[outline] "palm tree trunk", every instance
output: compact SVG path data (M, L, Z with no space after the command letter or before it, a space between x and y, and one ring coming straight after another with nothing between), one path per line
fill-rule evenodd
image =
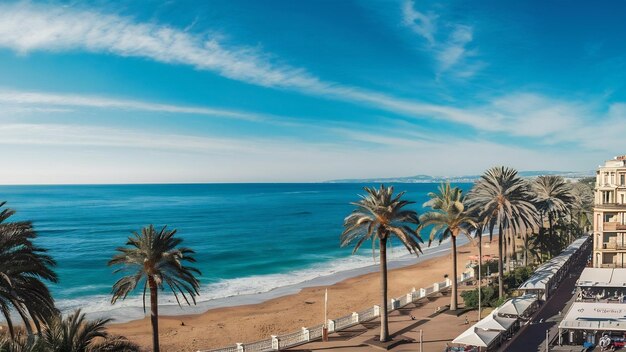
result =
M158 324L158 304L157 287L156 283L152 277L149 277L148 280L150 291L151 315L151 322L153 333L153 352L159 352L159 347Z
M554 240L553 226L552 221L552 214L550 213L548 214L549 222L549 229L550 239L553 240Z
M479 257L478 278L478 320L481 320L482 292L481 293L482 286L482 229L480 229L481 231L478 233L479 239L478 243L479 247L478 251Z
M381 238L379 252L380 250L380 262L381 284L381 289L382 303L380 309L381 322L380 337L380 341L384 342L388 341L388 328L387 293L387 272L386 249L386 239Z
M505 272L509 272L510 270L510 259L508 242L506 237L504 237L503 240L503 246L504 246L503 250L504 254L504 259L503 257L504 262Z
M453 267L452 274L453 272L452 279L452 291L450 309L452 311L457 311L457 252L456 237L454 234L451 236L452 250L452 263Z
M503 237L504 237L501 224L499 224L499 228L498 249L499 256L498 259L498 270L499 292L499 298L502 298L504 296L503 281Z
M528 265L528 247L529 243L528 238L528 232L526 229L524 240L524 266L527 267Z

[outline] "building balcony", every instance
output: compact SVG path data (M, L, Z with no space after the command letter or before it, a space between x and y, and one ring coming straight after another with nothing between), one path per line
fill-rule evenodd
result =
M616 222L606 222L604 223L603 224L603 231L619 231L626 230L626 225Z
M598 248L598 250L605 251L626 251L626 244L609 243L605 242L604 242L600 248Z
M619 210L626 209L626 204L614 203L605 203L601 204L596 204L594 205L594 209L600 209L615 210Z

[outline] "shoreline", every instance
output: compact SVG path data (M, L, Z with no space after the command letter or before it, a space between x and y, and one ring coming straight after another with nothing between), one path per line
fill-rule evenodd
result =
M379 303L379 281L378 264L367 267L350 270L326 277L317 278L297 287L286 287L268 292L272 296L262 301L264 294L250 295L256 297L240 297L238 304L229 306L210 307L200 314L176 307L177 311L184 314L170 315L164 305L159 307L159 319L162 351L191 351L220 347L240 342L249 342L268 337L273 334L281 334L291 332L301 327L315 325L323 322L323 300L324 290L328 288L329 295L328 318L338 317ZM449 247L443 243L418 258L404 259L389 265L389 297L396 297L410 291L412 287L419 288L429 286L442 280L443 275L451 272L450 264ZM111 333L123 335L145 347L149 346L151 341L151 330L149 317L122 323L110 323L107 328ZM477 253L477 248L466 242L458 247L458 274L464 271L468 256ZM483 241L485 254L494 254L498 248L484 246L490 242Z
M345 269L311 278L292 284L272 288L266 291L251 293L238 294L202 301L198 301L196 305L179 307L171 297L167 296L168 302L163 303L164 296L160 296L159 314L163 316L181 316L201 314L213 309L232 307L262 303L273 299L295 294L306 288L332 285L348 279L379 271L379 263ZM417 257L413 254L409 254L404 247L395 247L392 251L399 251L404 253L388 260L388 269L391 270L416 265L423 261L445 255L450 251L450 241L446 240L439 245L423 248L424 253ZM85 312L87 318L94 319L113 318L116 324L140 320L145 317L142 306L132 305L125 306L122 300L118 307L90 312ZM280 274L269 274L278 276L297 275L308 269L304 269ZM459 247L469 243L468 239L460 236L457 240ZM247 277L240 280L253 280L266 277L260 276ZM132 304L130 300L134 299L135 304L141 301L139 297L129 298L128 304ZM108 301L110 297L106 296L105 306L109 305Z

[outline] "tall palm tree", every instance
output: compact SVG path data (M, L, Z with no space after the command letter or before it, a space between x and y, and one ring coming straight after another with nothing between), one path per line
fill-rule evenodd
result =
M44 333L38 343L44 351L51 352L139 352L139 347L125 338L120 336L114 336L110 335L106 332L105 325L109 323L112 319L101 319L93 321L87 321L81 311L77 310L64 319L60 314L50 318L44 330Z
M419 220L416 211L404 208L412 202L401 199L405 192L401 192L394 196L392 187L381 185L379 189L364 187L367 195L361 196L361 201L350 203L356 207L353 211L344 221L344 230L340 238L340 243L342 247L356 241L353 252L354 254L366 240L371 239L373 251L377 240L379 245L380 259L381 289L382 303L380 307L381 323L380 342L388 341L387 298L387 265L386 252L388 240L394 237L398 238L408 251L416 254L421 251L420 244L422 240L417 230ZM415 229L410 226L415 226Z
M518 233L525 230L537 221L536 209L532 201L534 197L527 182L518 176L517 171L511 168L499 166L487 170L476 183L468 195L467 204L480 214L478 221L486 224L491 238L495 227L498 227L498 248L499 254L498 258L499 294L500 299L504 296L503 279L503 241L506 233L511 231Z
M432 226L429 239L429 247L433 240L438 240L440 244L443 239L451 238L452 269L453 277L450 310L457 310L457 245L456 241L457 237L462 234L468 237L473 243L470 232L478 226L474 219L466 212L464 203L465 199L461 189L457 187L451 187L449 183L439 185L438 193L432 192L428 194L430 200L424 203L424 207L430 207L432 210L420 216L421 228Z
M109 261L108 265L123 265L115 273L121 272L128 274L116 282L113 287L111 303L114 304L119 298L123 299L139 285L143 283L143 305L145 313L145 300L147 287L150 291L151 319L153 334L153 352L159 352L158 325L158 300L157 293L159 288L163 290L166 284L174 294L177 302L181 305L178 294L180 293L187 304L191 304L187 296L187 294L195 305L195 296L199 295L199 282L193 274L201 275L197 269L184 265L184 262L196 262L193 257L194 251L188 248L179 246L183 240L175 237L176 230L167 230L166 226L157 231L152 224L141 229L141 233L134 232L128 239L126 246L117 248L118 253Z
M550 237L554 238L554 226L555 218L561 215L566 215L570 213L570 206L574 203L574 198L571 189L571 185L565 181L564 177L551 175L543 175L536 178L532 185L536 196L535 206L542 216L547 215L549 224L549 228Z
M574 215L573 219L580 231L585 231L592 223L593 206L594 198L592 189L588 184L579 181L574 184L572 188L572 194L574 198L572 210Z
M13 320L11 314L12 310L18 314L22 320L29 336L33 337L32 330L33 324L38 332L46 318L55 314L54 301L48 289L43 281L56 283L58 279L53 269L55 262L50 256L46 254L46 250L35 245L32 240L37 236L31 222L25 221L9 222L9 218L16 212L12 209L4 208L0 213L0 310L7 324L10 334L14 336ZM0 207L4 206L5 202L1 202Z

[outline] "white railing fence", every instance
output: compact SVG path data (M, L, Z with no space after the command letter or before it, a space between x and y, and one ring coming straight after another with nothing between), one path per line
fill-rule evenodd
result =
M321 324L308 328L303 328L299 331L277 336L272 336L266 339L250 343L239 343L234 346L225 347L216 349L197 351L200 352L252 352L275 351L292 347L304 344L308 342L318 340L322 338L323 325ZM448 289L452 286L452 279L447 278L444 281L435 283L431 286L417 290L415 288L410 292L397 298L392 298L387 305L388 311L393 311L430 296ZM380 316L380 306L374 306L367 309L328 321L327 324L329 333L340 331L352 327L360 323L373 320ZM474 278L474 269L464 272L457 278L457 282L461 283Z

